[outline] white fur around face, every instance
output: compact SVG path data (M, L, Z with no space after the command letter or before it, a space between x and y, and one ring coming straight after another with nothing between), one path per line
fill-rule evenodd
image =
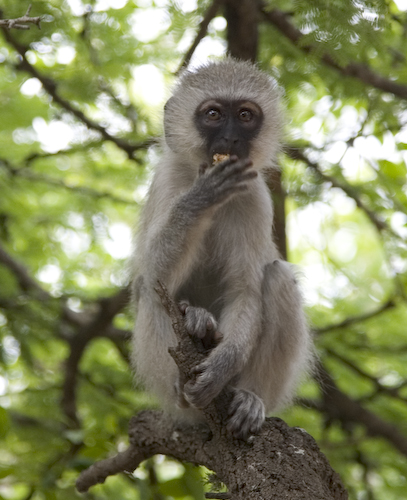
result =
M282 119L280 107L280 99L281 93L275 81L268 75L258 69L251 63L227 58L219 62L215 62L201 67L196 70L184 72L174 90L173 95L166 104L164 120L166 142L170 149L188 160L195 159L196 151L201 153L199 161L205 161L204 142L197 130L194 121L194 112L201 103L209 99L238 100L246 100L254 102L262 109L264 117L261 131L252 144L250 157L254 164L254 168L260 170L273 165L279 146L282 123Z

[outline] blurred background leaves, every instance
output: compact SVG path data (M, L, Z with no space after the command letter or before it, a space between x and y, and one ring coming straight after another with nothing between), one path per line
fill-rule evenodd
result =
M2 31L0 48L0 500L79 499L73 485L80 469L127 446L127 421L136 411L156 404L133 380L129 359L129 339L134 318L128 305L128 265L132 235L159 152L156 138L161 134L162 109L176 72L196 36L197 28L212 2L192 0L39 0L32 2L31 16L44 16L40 29ZM323 392L318 381L309 381L302 389L298 404L281 415L289 424L302 427L314 436L345 483L353 500L400 500L407 495L407 168L407 1L299 0L270 0L259 7L259 65L277 79L284 90L286 117L285 149L281 152L289 260L299 266L310 323L330 386ZM114 477L92 489L86 498L161 499L201 499L205 488L206 471L157 456L131 475ZM220 8L191 59L192 67L225 53L226 22ZM1 0L2 18L22 17L29 5L11 0Z

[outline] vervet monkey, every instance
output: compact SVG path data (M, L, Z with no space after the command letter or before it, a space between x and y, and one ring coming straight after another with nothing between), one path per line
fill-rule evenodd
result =
M312 346L302 308L300 292L289 264L281 260L272 237L273 209L263 173L274 165L282 127L279 104L279 91L274 81L251 63L227 58L184 73L164 109L165 141L162 158L157 166L147 201L142 214L134 257L135 277L135 299L138 311L134 337L133 358L137 373L148 389L157 395L167 407L188 406L196 409L205 408L228 384L234 393L227 429L233 436L244 439L260 430L266 413L281 407L292 399L293 391L312 361ZM178 379L178 370L167 349L177 343L170 321L155 290L159 279L180 304L189 333L215 345L197 369L198 378L183 385Z

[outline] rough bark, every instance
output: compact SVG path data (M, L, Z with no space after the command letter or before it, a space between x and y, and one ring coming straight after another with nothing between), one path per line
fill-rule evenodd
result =
M228 53L232 56L241 59L255 61L257 57L258 39L259 2L256 0L240 0L237 2L234 0L225 0L225 9L224 14L227 21L227 35Z
M131 420L129 430L130 446L125 452L95 464L81 474L77 482L78 491L85 492L94 484L101 483L110 475L123 471L132 472L145 459L156 454L164 454L180 460L202 465L214 471L222 482L227 485L232 499L237 500L289 500L344 500L348 498L338 475L333 471L324 455L320 451L313 438L300 428L291 428L278 418L267 418L258 436L251 437L247 442L233 439L227 433L224 425L230 395L226 389L204 411L208 426L179 426L161 411L142 411ZM164 288L158 290L164 306L172 320L173 327L179 341L178 346L170 351L186 381L192 368L205 353L186 332L182 316Z
M82 473L77 482L78 491L84 492L94 484L101 483L110 475L123 471L132 471L145 459L156 454L164 454L180 460L202 465L216 472L219 479L227 485L232 499L237 500L275 500L344 500L348 498L338 475L332 469L312 438L304 430L287 426L282 420L275 418L267 418L260 434L248 443L230 439L219 429L216 437L204 426L178 429L165 415L157 411L143 411L131 420L129 429L130 443L128 450L102 462L97 463Z

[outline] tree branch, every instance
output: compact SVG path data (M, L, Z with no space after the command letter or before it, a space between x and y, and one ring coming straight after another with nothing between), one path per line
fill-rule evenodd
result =
M75 427L79 426L76 405L76 393L78 368L82 355L90 341L94 338L100 336L105 336L116 343L126 339L129 333L111 327L112 319L126 306L130 298L130 286L120 289L115 295L98 300L99 308L98 313L77 313L65 305L62 306L61 320L76 327L77 332L72 335L65 335L64 339L69 343L70 351L66 361L61 404L63 411ZM0 260L15 276L22 290L29 292L33 292L33 296L43 301L50 301L53 297L37 283L29 274L26 268L7 253L5 249L0 244Z
M322 63L334 69L344 76L348 76L356 78L366 84L374 87L382 91L391 93L403 99L407 99L407 86L399 84L376 73L365 64L352 62L343 67L338 64L330 54L324 53L321 57ZM278 9L273 9L267 12L264 7L261 10L264 17L278 29L284 36L292 41L299 49L308 54L313 52L316 44L312 45L305 45L301 43L304 36L299 29L289 22L288 15Z
M16 41L6 30L3 30L8 43L10 43L21 56L22 60L16 68L27 72L40 81L44 88L53 99L53 101L59 105L86 125L90 129L95 130L101 134L104 139L113 142L119 148L126 152L130 160L135 160L134 153L139 150L147 148L150 144L150 140L137 144L132 144L118 137L111 135L106 128L90 119L80 110L75 107L68 101L62 98L57 91L57 83L49 77L43 75L32 65L28 61L25 54L27 49Z
M123 471L132 471L145 459L158 453L168 455L181 460L203 465L215 472L221 481L228 485L231 499L240 500L275 500L287 497L289 491L291 500L347 500L347 495L338 476L331 468L314 441L304 430L289 427L279 418L267 419L259 435L247 442L233 439L226 433L224 420L227 415L227 401L229 391L225 390L216 400L203 411L209 427L174 424L173 420L161 412L143 411L131 420L129 433L130 445L125 452L95 464L81 473L77 481L77 490L86 492L92 485L103 482L110 475ZM189 379L190 370L205 354L202 346L187 334L182 314L161 283L156 289L171 319L179 344L170 352L177 364L182 375Z
M322 391L322 404L321 411L325 412L331 420L337 420L341 422L345 428L352 424L362 424L370 436L384 438L388 441L398 450L407 457L407 438L401 433L397 427L383 420L373 413L362 406L340 390L328 372L320 365L316 378L321 385Z
M46 300L51 299L51 295L36 282L29 274L26 268L12 257L0 244L0 262L7 267L13 273L16 278L21 289L28 292L33 292L34 297L38 298L40 300Z
M77 415L76 398L77 380L78 368L82 355L90 341L96 337L103 336L105 331L109 337L111 323L113 319L125 306L128 302L130 297L130 286L122 289L116 294L110 297L99 300L99 311L95 314L79 328L76 334L72 337L67 339L70 349L69 355L66 361L65 370L65 376L63 386L63 394L61 402L62 407L65 414L75 426L79 426L79 420Z
M274 168L267 172L266 182L272 197L274 209L274 216L273 227L269 229L272 231L273 237L278 249L279 253L283 259L287 260L287 248L286 225L286 212L285 208L286 192L282 183L282 174L280 169Z
M88 186L72 185L68 184L62 180L39 174L36 173L26 168L17 168L14 166L10 165L9 161L3 158L0 158L0 164L3 164L9 173L14 176L31 180L35 182L43 183L68 190L85 196L89 196L96 199L108 199L116 203L137 205L136 201L128 199L128 200L118 197L111 193L99 191Z
M204 17L199 25L199 28L196 36L191 46L185 55L185 56L177 71L176 72L176 76L180 73L183 68L187 67L197 47L201 41L206 35L209 24L216 15L219 9L220 5L224 3L225 0L214 0L210 6L207 10Z
M400 389L404 388L406 381L403 382L397 386L390 387L382 385L378 378L365 372L355 363L346 357L340 354L333 350L328 348L326 351L328 355L338 360L345 365L351 369L360 376L370 381L375 386L375 390L373 394L368 395L361 398L358 400L370 400L380 393L407 403L407 398L403 397L400 393Z
M17 168L11 165L9 161L4 158L0 158L0 164L3 164L4 166L11 175L36 182L42 182L42 183L61 188L80 194L84 196L89 196L93 198L100 199L105 198L117 203L122 203L128 205L137 205L136 200L126 200L106 191L99 191L96 189L91 188L87 186L77 186L69 184L60 179L55 179L45 175L38 174L26 168Z
M241 0L237 2L234 0L225 0L225 17L227 21L227 35L228 53L232 56L236 58L255 62L257 58L259 33L258 22L260 0Z
M378 231L386 230L395 236L398 237L385 221L381 219L371 210L370 210L362 200L354 188L347 183L338 181L335 177L327 175L321 171L318 164L313 162L303 154L303 152L300 148L288 147L284 149L288 156L294 160L300 160L313 170L321 179L340 189L348 196L354 200L359 208L364 211L370 220L376 227Z
M37 25L40 30L41 28L40 24L43 16L35 17L30 17L29 14L33 5L30 4L27 10L25 15L21 17L13 19L0 19L0 27L10 30L14 28L15 29L26 30L30 29L29 24L33 24Z
M371 312L370 312L356 316L346 318L346 319L339 323L333 324L320 328L314 329L314 332L319 335L324 333L335 329L346 328L352 325L372 318L381 314L389 309L396 307L396 305L393 299L390 299L384 304L379 308Z

